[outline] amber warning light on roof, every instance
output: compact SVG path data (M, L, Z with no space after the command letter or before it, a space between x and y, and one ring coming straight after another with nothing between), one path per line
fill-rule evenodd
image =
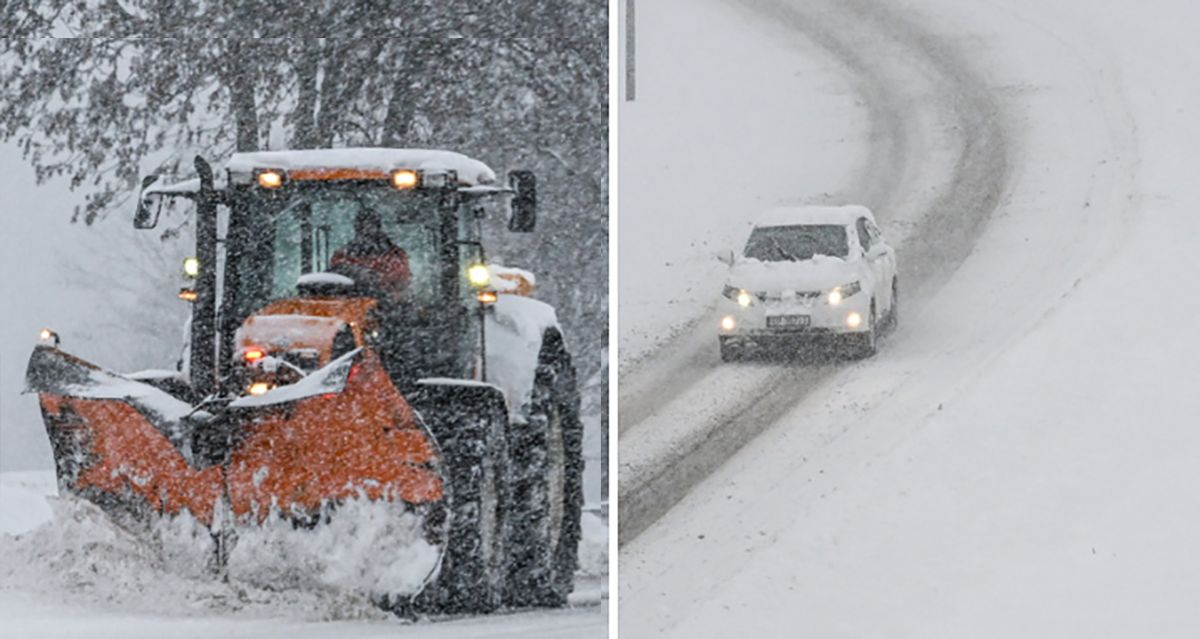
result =
M257 171L256 179L259 186L265 189L276 189L282 187L284 180L284 176L282 171L270 169Z
M407 190L415 188L419 185L419 176L417 172L412 170L397 170L391 173L391 182L392 186L399 190Z

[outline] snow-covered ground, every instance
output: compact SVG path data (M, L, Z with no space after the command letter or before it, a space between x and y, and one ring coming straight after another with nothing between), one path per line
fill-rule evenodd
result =
M834 44L852 38L856 55L872 61L898 33L982 80L1000 108L1005 135L1004 196L961 265L928 275L928 289L906 306L902 328L873 360L857 364L790 368L802 372L770 379L782 415L767 424L728 418L728 429L765 430L621 552L621 636L975 636L1197 636L1193 593L1200 589L1200 554L1192 550L1200 531L1192 487L1200 481L1200 435L1194 427L1200 406L1193 369L1200 358L1195 277L1200 220L1192 210L1200 194L1190 159L1200 140L1200 81L1193 71L1200 52L1192 31L1200 10L1183 0L1096 2L1019 0L821 1L782 0L750 5L786 7L855 25L837 33L794 33ZM631 431L672 424L668 404ZM915 64L895 81L919 84L929 73ZM702 422L723 407L716 405L677 421ZM777 20L750 27L765 37L779 30ZM731 367L739 377L759 376L759 366ZM717 42L718 33L695 33L698 41ZM929 101L953 101L952 93L926 95ZM900 252L927 250L917 239ZM927 241L954 241L932 233Z
M0 473L0 618L5 632L21 637L189 637L367 637L404 635L426 637L604 637L607 633L607 527L595 514L585 514L580 573L569 610L519 612L478 618L402 623L356 595L330 590L274 588L242 582L220 583L205 575L201 566L174 564L169 570L159 550L129 535L84 501L57 499L53 472L32 471Z

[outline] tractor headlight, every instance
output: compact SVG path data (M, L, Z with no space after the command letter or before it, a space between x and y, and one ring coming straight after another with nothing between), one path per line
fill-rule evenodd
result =
M469 267L467 271L468 280L473 287L480 288L486 287L490 282L491 277L489 268L483 264L474 264Z
M827 296L828 303L833 306L837 306L841 304L844 299L853 296L861 291L861 282L855 280L855 282L834 288Z
M724 296L736 302L740 307L745 308L749 307L754 303L755 299L753 295L744 289L740 289L727 285L723 292Z
M196 257L188 257L183 260L182 266L185 277L192 279L198 278L200 271L200 260Z

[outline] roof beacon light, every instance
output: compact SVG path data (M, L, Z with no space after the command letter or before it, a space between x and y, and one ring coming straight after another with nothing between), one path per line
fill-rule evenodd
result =
M410 190L415 188L419 185L420 179L418 173L412 170L397 170L392 172L390 181L393 187L399 190Z
M200 273L200 260L196 257L188 257L183 260L182 266L184 275L188 278L193 279L197 278Z
M284 179L282 171L271 169L266 169L258 172L256 177L258 185L265 189L278 189L283 185Z
M486 265L477 263L469 267L467 271L467 276L470 283L477 288L482 288L487 286L490 282L491 276L489 268Z
M421 186L424 188L445 188L450 186L457 180L457 174L453 171L442 171L438 172L424 172L421 176Z
M43 328L39 333L39 341L44 345L53 347L57 347L60 343L60 339L57 333L48 328Z
M256 348L250 348L243 353L243 357L246 362L253 362L261 360L265 357L265 353L262 349Z

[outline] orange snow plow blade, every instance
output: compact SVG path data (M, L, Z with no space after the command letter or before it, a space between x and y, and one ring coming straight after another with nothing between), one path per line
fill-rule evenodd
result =
M47 431L52 444L60 489L87 498L115 516L176 515L186 511L210 527L223 496L236 520L253 525L272 512L303 519L327 505L350 499L428 504L442 500L443 484L437 451L430 437L370 349L349 353L294 385L281 387L261 396L242 398L210 416L152 386L110 373L51 347L39 346L32 355L27 373L28 390L38 393Z

